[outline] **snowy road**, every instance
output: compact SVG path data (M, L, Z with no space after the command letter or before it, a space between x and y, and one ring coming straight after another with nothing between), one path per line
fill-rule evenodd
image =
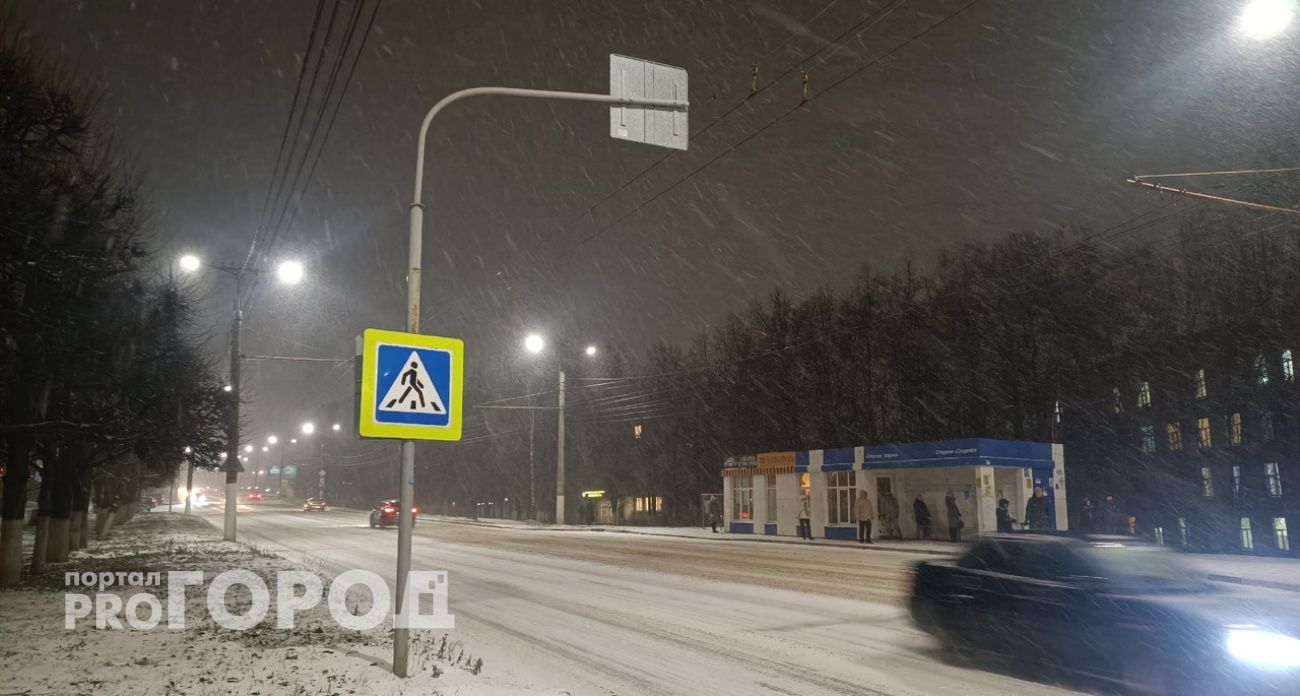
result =
M929 638L913 629L899 603L911 554L597 533L499 529L421 520L415 531L414 568L450 571L450 608L457 620L456 634L496 680L549 693L594 694L859 694L870 696L1074 693L996 673L946 665ZM393 580L396 530L369 530L364 513L338 510L311 514L269 505L240 513L241 538L294 560L318 563L331 572L364 567Z

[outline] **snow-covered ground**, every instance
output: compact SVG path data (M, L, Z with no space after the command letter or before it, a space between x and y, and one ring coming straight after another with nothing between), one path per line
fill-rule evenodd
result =
M205 608L206 586L218 572L240 568L252 570L273 586L276 570L320 570L291 562L256 547L222 542L220 533L202 518L158 512L140 515L99 542L28 587L0 593L1 694L163 694L293 696L340 694L502 694L539 692L472 671L481 664L472 647L445 633L415 633L412 646L412 678L402 680L391 675L391 631L385 627L359 633L338 627L323 603L298 614L293 630L275 629L275 603L265 621L248 631L229 631L215 624ZM201 570L206 583L188 592L186 629L172 632L163 624L152 630L95 629L93 617L79 621L74 631L64 629L64 571L93 572ZM120 593L124 600L137 592L154 591L165 604L165 588L113 587L104 591ZM247 591L238 586L229 595L231 607L248 605ZM96 593L71 586L65 591Z

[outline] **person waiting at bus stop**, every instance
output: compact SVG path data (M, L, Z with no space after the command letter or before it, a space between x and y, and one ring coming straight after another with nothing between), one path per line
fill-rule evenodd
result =
M863 489L858 491L854 506L854 511L858 524L858 543L874 543L872 539L872 522L874 515L874 508L867 491Z
M798 536L807 540L813 540L810 521L810 500L807 494L800 495L800 506L798 514Z

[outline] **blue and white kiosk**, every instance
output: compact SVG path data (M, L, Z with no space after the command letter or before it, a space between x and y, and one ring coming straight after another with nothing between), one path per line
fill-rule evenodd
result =
M945 496L952 491L965 526L962 533L966 539L996 531L996 503L1001 497L1010 500L1013 517L1023 521L1025 506L1035 487L1042 487L1048 501L1049 519L1057 530L1068 528L1063 447L1058 444L976 438L954 440L770 453L728 458L724 468L724 513L727 518L726 530L731 533L795 536L801 495L809 495L812 531L817 538L856 540L857 524L853 503L858 490L867 490L879 515L881 494L891 490L900 504L899 522L905 539L918 536L913 514L913 501L920 494L932 516L932 539L947 539L948 527ZM879 537L882 525L874 519L873 535Z

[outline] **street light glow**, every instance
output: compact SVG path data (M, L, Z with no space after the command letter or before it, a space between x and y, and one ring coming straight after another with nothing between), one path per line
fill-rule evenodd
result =
M303 265L300 262L291 260L280 263L277 269L277 276L282 283L289 285L295 285L302 280L304 273Z
M301 430L304 435L312 435L315 431L315 427L314 423L310 422L306 422L301 425Z
M245 452L247 453L251 453L255 450L254 449L253 445L250 444L245 446Z
M278 443L278 439L276 435L273 434L268 436L267 441L270 445L274 445Z
M196 272L201 266L201 261L197 256L190 254L185 254L179 258L179 265L182 270L186 272Z
M337 423L334 423L331 427L332 430L336 432L341 430L341 424Z
M269 447L267 446L263 446L262 449L263 452L267 452L269 451Z
M188 446L185 446L183 451L187 454L189 454L193 452L192 447Z
M526 350L531 353L535 354L539 353L545 348L545 340L539 334L530 334L525 338L524 345Z
M290 443L291 444L297 444L297 442L298 442L296 438L291 438Z
M223 391L228 393L233 391L233 389L232 385L224 385L223 387Z
M594 345L588 345L585 350L586 356L595 356L597 353L597 347Z
M1241 32L1250 38L1260 40L1270 39L1284 32L1293 19L1295 11L1295 0L1253 0L1244 8L1239 17L1238 27Z

